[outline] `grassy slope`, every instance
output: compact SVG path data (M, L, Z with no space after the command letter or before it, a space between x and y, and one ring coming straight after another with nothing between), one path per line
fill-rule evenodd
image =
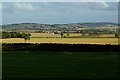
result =
M9 52L3 51L3 77L25 77L29 78L34 77L52 78L50 77L57 78L111 78L118 77L118 64L119 62L117 53L111 52L103 53L105 52L90 52L92 53L84 52L46 52L27 52L20 51L16 52L16 51Z

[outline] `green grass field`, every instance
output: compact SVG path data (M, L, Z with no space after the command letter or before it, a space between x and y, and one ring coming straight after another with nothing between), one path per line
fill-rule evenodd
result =
M10 77L14 78L18 78L22 77L27 78L115 78L119 77L118 73L119 67L119 57L117 52L51 52L43 51L45 52L39 51L30 51L32 52L26 51L3 51L3 78L10 78Z

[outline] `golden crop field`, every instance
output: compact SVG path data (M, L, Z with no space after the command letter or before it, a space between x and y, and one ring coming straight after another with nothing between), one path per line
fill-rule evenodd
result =
M70 44L114 44L118 45L118 38L31 38L31 40L26 42L29 43L62 43L65 44L63 43ZM25 43L24 39L16 38L11 38L9 39L4 39L3 38L2 43Z
M104 35L100 35L100 37L115 37L115 35L113 34L102 34Z
M33 38L37 38L48 37L60 37L60 35L59 34L55 34L49 33L51 34L47 33L31 33L31 37Z
M31 33L31 38L41 38L45 37L43 38L49 37L53 38L57 37L60 38L62 36L60 34L56 34L48 33ZM69 35L72 37L73 36L80 36L82 35L77 33L73 33Z
M57 37L61 37L61 35L59 34L46 33L31 33L31 38L42 38L51 37L52 38ZM116 35L112 34L102 34L97 36L101 37L114 37ZM70 37L76 37L74 36L79 37L83 34L77 33L70 33ZM64 35L66 35L65 33ZM86 35L88 35L87 33Z
M63 43L68 44L114 44L118 45L118 38L61 38L60 34L45 33L31 33L31 37L30 41L27 41L27 43L62 43L65 44ZM0 39L1 42L4 43L25 43L25 40L20 38L10 38L8 39ZM102 35L100 36L102 37L114 37L114 34L104 34ZM82 34L74 33L72 34L69 35L71 36L79 36Z

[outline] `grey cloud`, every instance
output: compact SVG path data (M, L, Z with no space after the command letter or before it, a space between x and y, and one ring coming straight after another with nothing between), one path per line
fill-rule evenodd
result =
M3 4L3 12L13 12L17 11L26 12L51 12L56 11L56 12L60 11L58 12L63 12L71 10L75 8L77 9L78 8L85 8L97 10L116 10L118 9L118 5L117 2L38 2L40 3L34 2L29 3L31 2L23 2L25 3L21 2L16 2L18 3L10 2L6 2L4 3Z
M116 2L73 2L71 3L62 3L65 5L71 7L81 8L85 8L97 10L117 10L118 8L118 3Z
M27 11L34 11L34 8L32 4L28 3L14 3L13 7L14 5L14 9L15 7L17 11L18 8L18 10Z
M2 5L3 8L2 11L8 13L12 13L17 11L24 12L30 12L34 11L34 8L32 4L25 2L26 3L20 2L15 2L17 3L13 2L3 2Z
M3 2L2 5L2 12L9 13L13 13L15 10L14 6L13 8L13 3L9 2Z

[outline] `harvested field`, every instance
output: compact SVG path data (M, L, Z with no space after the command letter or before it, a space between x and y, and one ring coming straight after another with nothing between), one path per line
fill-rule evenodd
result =
M62 43L65 44L63 43L70 44L116 44L117 46L118 42L118 38L31 38L31 40L26 42L29 43ZM8 39L4 39L3 38L2 43L24 43L25 42L24 39L16 38L12 38Z

